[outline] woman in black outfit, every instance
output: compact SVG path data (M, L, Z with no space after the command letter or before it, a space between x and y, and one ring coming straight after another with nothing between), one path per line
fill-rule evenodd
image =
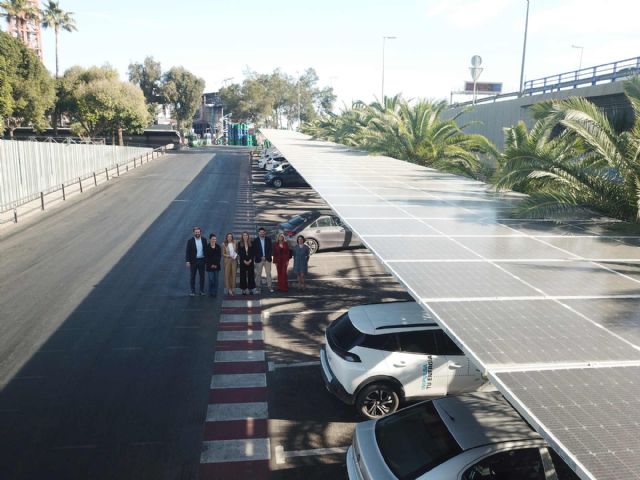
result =
M218 278L220 270L221 258L221 247L216 242L216 235L212 233L210 236L210 240L205 249L205 264L209 282L209 295L214 297L217 296L218 282Z
M244 232L241 239L238 243L237 248L240 266L240 287L242 290L243 295L247 295L250 291L255 293L254 257L253 252L252 243L248 233Z

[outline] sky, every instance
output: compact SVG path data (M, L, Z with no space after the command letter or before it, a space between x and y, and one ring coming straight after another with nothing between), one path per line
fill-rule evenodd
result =
M106 2L91 0L60 0L61 9L74 12L78 32L61 32L60 71L74 65L90 66L108 63L117 68L125 79L128 64L152 56L161 63L164 70L180 64L205 80L207 91L217 91L226 79L240 83L248 70L267 73L279 68L291 76L311 66L319 74L321 86L332 86L338 97L338 108L355 100L372 101L381 95L383 36L396 36L385 44L385 96L400 93L407 98L449 98L450 91L461 90L466 80L470 80L469 66L472 55L482 56L484 70L478 81L503 82L503 92L518 90L526 7L526 0L275 0L269 1L199 0L113 0ZM640 0L530 0L529 33L524 79L532 79L578 69L581 51L571 45L582 46L584 67L640 56L640 30L636 27L640 12ZM53 31L43 33L45 63L51 72L55 71L55 52Z

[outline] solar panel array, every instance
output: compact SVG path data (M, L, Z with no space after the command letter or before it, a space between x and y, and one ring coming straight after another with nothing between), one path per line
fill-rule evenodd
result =
M494 192L485 184L383 156L369 156L340 145L312 140L307 136L289 131L261 130L278 149L408 291L422 304L470 357L486 371L495 385L583 479L640 479L640 257L640 230L627 224L584 216L560 221L532 220L513 216L522 195Z

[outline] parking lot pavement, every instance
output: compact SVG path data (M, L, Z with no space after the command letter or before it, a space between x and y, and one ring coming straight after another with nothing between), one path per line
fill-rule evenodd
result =
M410 299L407 294L365 248L319 252L310 258L306 290L302 293L291 279L289 293L266 294L262 296L265 347L268 370L269 435L271 447L271 479L305 479L346 478L345 453L350 444L357 419L353 408L343 404L325 389L319 367L319 350L324 341L324 332L329 323L351 307L361 304ZM260 170L253 168L254 194L258 226L264 226L270 231L283 221L298 213L327 206L310 188L280 189L266 188Z

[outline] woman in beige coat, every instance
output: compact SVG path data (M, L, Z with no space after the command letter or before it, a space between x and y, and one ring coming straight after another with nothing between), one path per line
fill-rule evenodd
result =
M224 291L233 297L236 285L236 279L237 259L238 255L232 233L228 233L225 237L223 244L222 252L224 260Z

